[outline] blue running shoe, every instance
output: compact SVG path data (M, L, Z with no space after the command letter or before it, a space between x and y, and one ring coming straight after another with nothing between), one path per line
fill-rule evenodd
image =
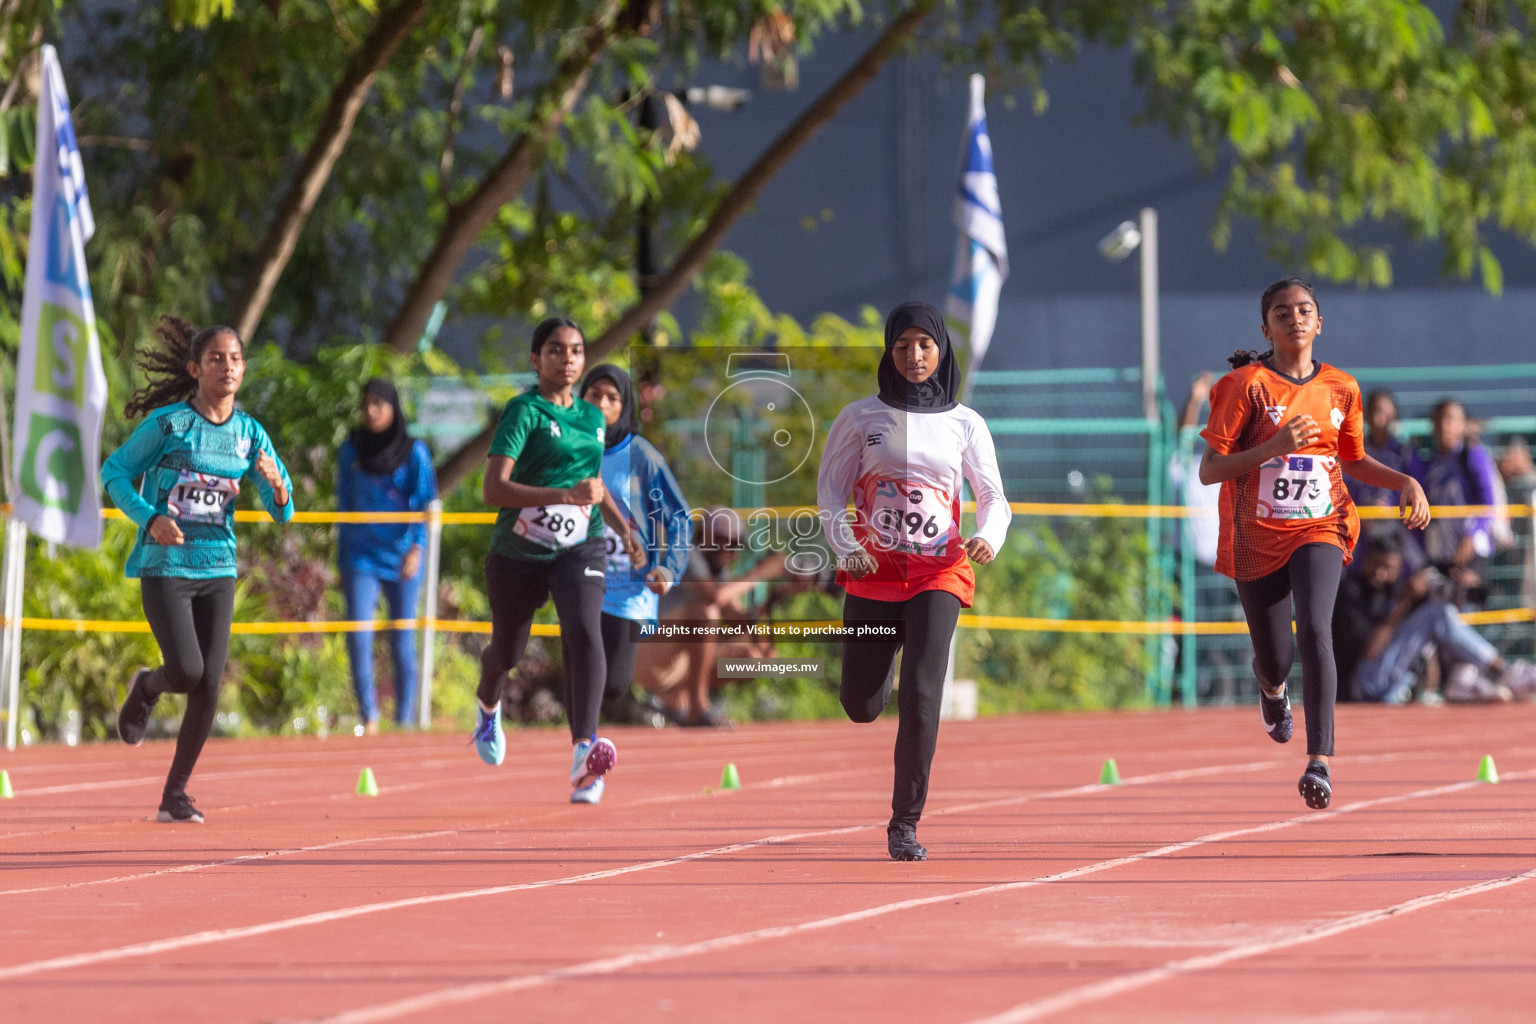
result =
M617 750L612 741L606 738L599 737L592 740L583 739L574 745L570 781L573 786L584 787L595 779L600 780L617 763Z
M472 740L480 758L489 765L498 766L503 763L505 755L505 738L501 722L500 703L489 712L477 708L477 721Z
M601 776L592 779L586 784L573 789L570 796L570 802L574 804L582 804L595 805L600 803L605 787L605 780Z

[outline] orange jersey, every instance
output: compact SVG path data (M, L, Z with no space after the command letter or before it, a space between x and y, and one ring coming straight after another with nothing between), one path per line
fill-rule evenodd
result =
M1216 571L1240 581L1256 580L1282 568L1300 545L1322 542L1340 546L1348 565L1359 533L1358 513L1344 485L1341 462L1364 458L1363 404L1358 384L1351 376L1327 364L1316 363L1312 377L1300 381L1256 361L1224 375L1211 389L1209 421L1202 434L1212 451L1225 455L1254 448L1270 440L1284 423L1298 415L1310 415L1320 428L1317 441L1290 454L1273 459L1235 479L1222 482L1220 496L1220 537Z

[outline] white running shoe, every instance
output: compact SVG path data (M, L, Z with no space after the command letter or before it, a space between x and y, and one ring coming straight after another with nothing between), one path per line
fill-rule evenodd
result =
M1516 660L1508 663L1499 681L1509 687L1517 699L1528 700L1536 696L1536 665L1524 660Z
M1474 703L1507 702L1514 698L1510 687L1489 680L1474 663L1464 662L1456 665L1448 674L1443 690L1445 701L1459 703Z

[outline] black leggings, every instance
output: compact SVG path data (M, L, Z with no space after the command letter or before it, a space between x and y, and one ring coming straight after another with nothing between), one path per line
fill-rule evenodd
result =
M896 621L904 622L905 640L844 642L840 698L844 710L852 721L866 723L877 719L888 703L895 678L895 654L904 647L898 696L899 723L895 749L895 773L892 803L892 822L917 823L925 805L931 764L936 746L940 708L951 643L961 606L959 598L943 590L928 590L899 603L846 595L842 622L847 626Z
M1342 574L1342 549L1330 543L1310 543L1297 548L1285 567L1257 580L1236 582L1255 654L1255 668L1262 683L1273 689L1289 676L1299 641L1302 667L1303 700L1309 754L1331 756L1334 752L1334 712L1338 687L1333 642L1332 617ZM1292 635L1292 598L1295 606L1296 636Z
M620 699L628 693L632 685L638 645L630 638L631 620L611 615L605 612L601 616L601 632L606 664L606 678L603 699L605 705Z
M481 655L481 677L477 694L483 706L494 707L500 700L506 674L519 663L527 646L535 613L552 595L561 629L561 643L567 691L566 704L572 736L576 741L596 734L606 674L601 625L601 607L605 591L606 550L603 540L588 541L563 551L552 561L537 562L514 559L492 552L485 562L487 594L494 626L491 641Z
M143 611L162 653L163 665L149 675L145 688L155 697L167 692L187 695L187 702L177 740L176 750L164 789L165 796L182 795L215 720L219 690L228 655L236 580L231 577L199 580L163 577L140 578Z

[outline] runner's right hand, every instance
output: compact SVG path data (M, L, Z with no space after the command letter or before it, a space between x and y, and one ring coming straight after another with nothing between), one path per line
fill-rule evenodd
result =
M839 560L839 568L846 572L855 579L861 578L875 571L878 566L876 559L866 551L861 550Z
M604 486L600 477L591 477L583 480L566 491L566 503L576 505L593 505L600 502L604 494Z
M1287 421L1278 431L1272 442L1276 447L1276 455L1287 455L1300 450L1316 442L1321 433L1315 418L1305 414L1300 414Z
M157 543L168 546L176 546L184 543L184 537L175 520L164 514L153 517L147 530Z

